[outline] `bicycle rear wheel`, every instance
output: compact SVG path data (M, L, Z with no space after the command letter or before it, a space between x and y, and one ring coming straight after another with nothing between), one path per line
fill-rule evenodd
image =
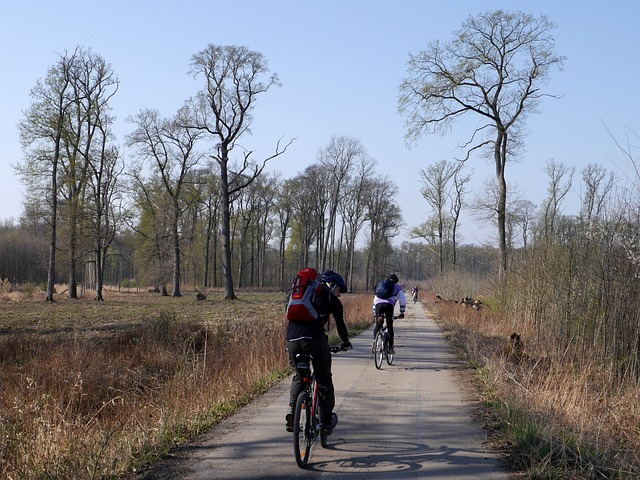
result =
M381 333L378 333L375 338L374 345L374 362L377 369L381 369L383 361L384 355L384 344L383 339Z
M393 363L394 357L394 353L387 351L386 356L386 358L388 365L392 365Z
M294 430L293 434L294 448L294 453L297 465L301 468L305 468L309 460L312 441L311 430L312 426L311 411L311 397L306 389L298 397L294 413Z

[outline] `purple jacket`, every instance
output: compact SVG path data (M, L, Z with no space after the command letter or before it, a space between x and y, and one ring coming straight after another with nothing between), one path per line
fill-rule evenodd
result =
M376 304L383 303L389 303L394 305L399 302L400 309L400 313L405 313L406 305L406 298L403 290L401 286L396 283L394 287L394 292L392 296L388 298L380 298L374 295L374 309Z

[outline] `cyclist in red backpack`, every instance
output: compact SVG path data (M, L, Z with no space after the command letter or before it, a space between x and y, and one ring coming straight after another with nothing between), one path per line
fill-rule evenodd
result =
M374 294L374 309L376 318L381 314L385 315L389 334L389 345L390 353L395 353L394 348L394 340L393 317L396 302L399 302L400 314L398 318L403 319L406 307L406 298L402 286L398 284L399 280L397 275L392 274L387 278L393 284L393 288L388 295L380 296ZM376 322L373 335L374 339L381 327L381 325Z
M301 322L289 321L286 334L287 348L290 362L293 367L296 354L301 353L310 353L313 358L313 365L320 394L320 400L325 421L322 429L328 436L332 433L338 421L337 415L333 411L335 404L335 396L331 370L331 352L325 327L328 329L329 315L333 315L338 333L342 341L342 349L351 349L347 328L344 321L343 305L339 298L341 293L345 293L347 289L342 276L330 270L322 273L322 284L319 291L319 298L317 304L318 320ZM298 395L305 388L297 374L292 379L290 391L289 408L285 417L286 421L286 431L293 432L293 411Z

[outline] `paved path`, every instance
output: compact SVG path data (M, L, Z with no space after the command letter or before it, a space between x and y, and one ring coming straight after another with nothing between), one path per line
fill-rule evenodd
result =
M372 332L368 331L353 340L354 350L333 355L333 371L339 424L329 440L329 449L323 449L318 442L312 453L307 471L298 468L293 457L292 436L284 430L284 415L288 401L289 379L279 384L265 395L153 469L146 479L289 479L293 478L396 479L509 479L496 454L483 446L484 433L472 418L472 403L459 379L461 364L450 352L438 327L426 316L420 305L409 304L407 318L396 321L396 357L393 366L383 365L382 370L376 370L371 351Z

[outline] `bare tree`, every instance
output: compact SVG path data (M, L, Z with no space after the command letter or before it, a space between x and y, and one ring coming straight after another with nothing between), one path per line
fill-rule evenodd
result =
M356 166L356 172L351 181L347 186L347 193L340 205L340 209L345 227L347 254L346 265L347 263L346 276L346 281L350 292L353 291L354 274L355 266L356 242L357 238L366 221L366 214L368 192L372 184L375 162L372 158L365 156L360 158Z
M555 40L550 33L556 26L545 16L536 17L521 12L511 13L499 10L468 18L449 43L431 42L427 49L415 55L410 55L408 65L409 77L400 84L399 110L406 115L407 141L414 141L425 133L446 132L454 120L466 113L476 114L482 120L464 147L466 161L475 150L484 150L493 157L499 194L497 206L498 247L500 257L499 274L503 276L507 267L505 228L507 203L506 164L516 153L522 138L521 124L529 112L535 112L541 98L547 95L539 88L546 82L551 67L563 65L564 57L554 55Z
M222 203L223 266L225 279L225 299L235 299L232 270L232 254L230 216L230 196L248 186L261 174L267 162L283 154L291 142L282 147L279 141L276 145L275 152L257 163L251 161L252 152L245 150L238 165L233 164L230 155L240 138L249 131L252 120L252 111L258 95L267 92L273 85L279 85L277 75L269 75L268 63L262 54L249 50L245 47L210 45L205 49L194 55L191 60L191 72L194 77L204 77L205 88L199 93L192 104L197 117L194 125L208 133L215 145L215 149L211 156L217 163L220 169L220 180Z
M296 195L295 184L292 180L286 180L277 186L276 193L275 209L278 228L279 243L278 244L278 287L283 290L285 286L285 253L287 244L287 240L292 224L294 206L293 205L293 197Z
M471 175L463 175L459 170L454 176L454 194L451 207L452 229L452 242L453 258L452 263L455 269L457 262L457 237L460 214L463 206L463 200L466 193L465 186L471 179Z
M60 158L62 154L63 137L70 108L75 100L70 94L71 86L70 67L75 60L76 52L61 55L57 64L49 68L46 78L38 81L36 85L31 91L33 102L18 125L22 145L25 152L25 161L15 167L31 198L47 198L49 203L49 210L42 213L49 217L50 236L46 301L53 302L56 278L57 229L58 221L58 199L59 191L58 182ZM43 192L40 196L37 192Z
M438 255L440 266L440 272L444 272L444 246L445 226L447 223L447 205L450 205L451 197L451 187L450 182L460 170L463 164L442 160L428 166L426 170L419 170L422 182L421 194L432 209L436 220L436 231L438 242Z
M61 193L65 200L66 228L68 239L69 272L68 293L69 298L77 298L77 286L78 262L85 253L84 249L93 250L86 242L87 237L81 229L86 228L88 221L87 216L91 209L89 203L93 198L86 195L93 171L92 167L101 161L100 157L105 153L106 141L112 141L108 126L112 119L109 114L109 103L118 90L119 81L110 65L99 55L88 49L78 48L76 57L70 68L71 82L74 98L64 138L65 153L60 164L62 173Z
M550 160L547 164L544 170L549 177L548 196L544 203L543 210L543 227L544 225L543 236L548 243L555 232L557 218L560 213L560 207L563 200L571 189L575 168Z
M582 171L582 177L585 188L583 195L582 209L581 214L586 224L591 225L592 221L600 217L615 186L616 178L613 172L608 172L603 166L595 164L588 164Z
M107 125L101 125L101 149L90 163L89 194L92 200L91 218L94 235L95 249L94 254L95 276L95 300L103 301L104 268L111 244L117 233L121 210L119 200L121 200L122 190L119 184L121 175L124 169L124 161L115 147L109 147L107 142L110 136Z
M386 177L371 180L371 186L368 190L366 219L369 223L369 248L367 254L366 277L365 282L368 289L377 278L389 273L389 262L392 252L391 239L397 235L403 223L400 208L394 202L399 187Z
M68 297L77 299L77 262L82 253L79 244L82 236L79 230L87 222L84 217L87 212L87 187L91 163L101 154L103 142L104 127L108 122L109 101L117 91L119 82L110 65L101 57L88 49L77 47L74 52L61 55L57 65L50 68L45 82L39 82L32 92L34 102L20 124L21 139L28 156L27 163L19 169L23 179L31 178L28 187L45 193L45 198L50 198L51 250L49 260L49 277L47 291L47 300L52 302L55 277L55 259L58 246L58 218L61 212L60 198L64 199L65 226L69 264ZM45 182L41 182L41 173L34 177L35 168L47 172Z
M519 227L521 234L522 247L526 250L532 233L531 228L535 218L536 210L536 205L528 200L520 199L513 202L513 210L512 214L515 225Z
M195 149L196 144L203 131L188 125L193 125L193 120L189 117L190 111L184 106L178 112L175 117L168 119L160 118L158 112L153 110L143 110L130 120L137 128L127 137L128 144L137 148L139 154L143 160L151 163L154 171L159 176L166 193L171 198L171 218L174 259L173 276L173 297L180 297L180 240L179 223L183 210L187 207L184 203L182 192L190 173L201 161L202 157Z
M292 185L296 193L292 196L293 204L293 227L299 254L297 268L311 265L320 266L321 252L327 222L326 213L330 200L330 182L322 166L317 162L305 168L303 172L293 179ZM315 259L311 260L312 246L314 251Z
M327 146L320 150L318 157L323 169L329 177L330 182L328 186L329 190L328 218L322 248L320 267L323 271L326 267L337 268L333 255L335 251L335 242L338 208L347 193L345 186L350 182L351 171L359 160L367 157L366 151L359 140L345 136L333 136Z

